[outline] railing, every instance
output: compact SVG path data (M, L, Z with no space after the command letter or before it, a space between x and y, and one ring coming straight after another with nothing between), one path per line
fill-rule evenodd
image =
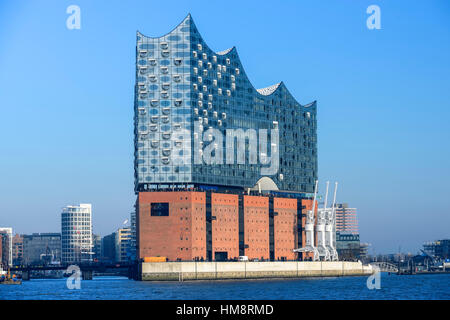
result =
M398 271L398 267L395 265L391 263L385 262L371 262L370 265L379 269L380 272L390 272L397 273Z

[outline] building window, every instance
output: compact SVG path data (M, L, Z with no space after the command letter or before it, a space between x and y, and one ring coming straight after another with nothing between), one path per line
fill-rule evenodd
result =
M151 203L151 216L169 216L169 203Z

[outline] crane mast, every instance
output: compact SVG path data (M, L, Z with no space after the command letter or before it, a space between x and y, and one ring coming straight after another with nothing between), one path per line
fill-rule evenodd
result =
M338 256L336 248L336 213L335 215L336 207L336 198L337 192L338 182L335 182L335 186L333 200L332 207L326 210L326 215L325 236L326 246L330 254L330 260L334 261L338 261Z
M327 210L328 193L329 185L329 181L327 181L326 186L325 200L323 208L318 208L317 213L317 222L316 226L317 238L317 249L319 253L319 258L324 261L330 261L330 253L326 244L326 232Z
M315 220L314 215L316 208L316 202L318 187L318 179L315 182L315 190L313 200L312 209L307 212L305 227L305 231L306 243L304 247L296 249L294 249L294 252L313 252L313 261L319 261L319 253L314 243L314 224Z

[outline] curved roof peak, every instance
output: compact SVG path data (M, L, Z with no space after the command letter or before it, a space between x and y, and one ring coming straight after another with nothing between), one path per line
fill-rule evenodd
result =
M221 55L225 55L232 51L232 50L236 48L234 46L232 47L222 51L216 52L216 54Z
M192 16L189 12L188 15L177 25L169 32L161 36L148 36L137 30L137 34L139 37L139 35L143 36L147 38L153 39L157 39L162 38L172 33L178 28L185 24L186 24L187 21L192 22L193 22Z
M256 89L258 93L265 96L270 95L276 91L283 83L284 82L280 82L275 84L274 84L270 86L264 88Z
M297 101L289 92L289 91L285 85L282 81L264 88L256 89L251 83L250 79L245 75L245 71L242 63L239 57L236 47L234 46L225 50L220 51L216 52L210 48L202 38L198 30L192 17L191 13L188 13L184 19L173 29L165 35L157 37L150 37L143 34L139 31L137 31L137 37L142 36L146 38L153 39L160 39L164 37L169 35L179 28L183 28L183 30L185 26L188 26L191 33L195 33L209 49L216 54L220 56L227 56L231 59L237 59L238 64L240 65L241 71L243 73L254 90L262 96L269 96L277 92L281 88L290 95ZM314 106L314 103L310 103L304 107ZM236 56L232 56L234 53Z

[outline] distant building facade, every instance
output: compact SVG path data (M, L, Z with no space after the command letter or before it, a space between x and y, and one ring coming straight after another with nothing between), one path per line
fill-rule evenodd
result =
M439 240L432 242L425 243L423 246L426 253L433 257L435 257L439 259L449 259L450 257L450 239L441 239L443 240Z
M367 255L367 250L368 244L361 244L360 239L357 216L357 209L349 207L348 203L340 203L335 205L336 209L336 247L340 260L359 260L363 258Z
M116 261L116 251L115 247L116 239L115 241L116 235L115 231L114 233L108 235L103 237L102 240L102 261L106 262L110 262L112 263Z
M115 258L116 262L121 262L130 261L131 259L131 250L130 252L131 244L131 228L122 228L117 230L115 234Z
M12 247L12 251L13 265L22 265L23 263L23 236L18 234L17 234L13 236Z
M359 234L358 226L357 213L357 208L350 208L346 202L341 204L336 204L336 232L343 234Z
M345 234L337 233L336 236L336 248L340 260L359 260L361 257L361 246L359 234L348 234L350 233Z
M92 261L93 251L92 226L92 208L91 204L81 204L77 206L68 206L63 209L61 216L62 242L62 263L79 263Z
M12 266L13 259L12 258L12 237L13 239L12 232L12 228L0 228L1 246L1 262L4 267Z
M61 263L61 256L62 252L61 243L61 233L34 233L30 235L23 235L23 260L24 264L29 265L40 265L57 264Z
M137 256L136 255L136 208L135 210L131 212L130 217L131 238L130 245L130 258L132 261L136 260Z
M100 235L93 234L93 260L95 261L99 261L101 260L102 252L102 239Z
M370 243L360 243L359 259L364 262L369 258L368 250L371 245Z
M0 235L0 271L4 270L3 269L3 242L4 244L3 235L1 232Z

